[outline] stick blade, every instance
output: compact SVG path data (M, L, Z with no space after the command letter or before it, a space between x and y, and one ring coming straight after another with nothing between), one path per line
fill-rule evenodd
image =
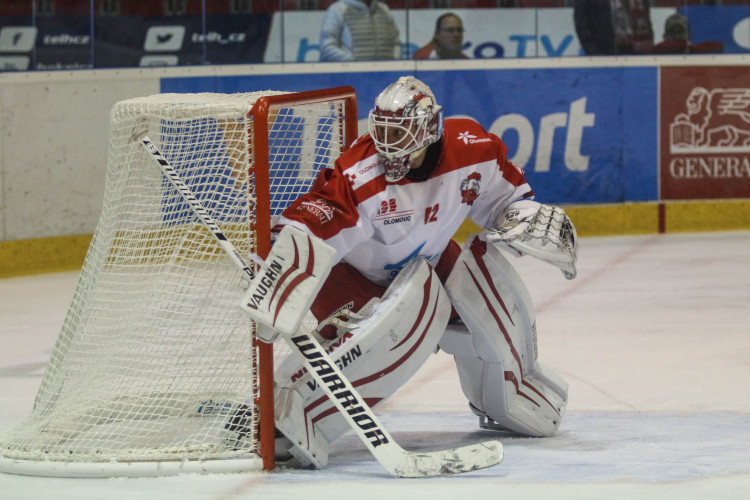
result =
M392 468L391 473L398 477L413 478L446 475L462 473L489 467L500 463L503 458L503 447L499 441L485 441L485 442L452 449L432 452L405 452L398 464Z

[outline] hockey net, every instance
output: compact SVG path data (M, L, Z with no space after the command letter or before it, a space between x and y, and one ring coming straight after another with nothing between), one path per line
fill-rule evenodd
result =
M136 140L146 132L240 253L266 255L270 247L271 218L308 189L318 171L329 166L357 135L356 99L350 87L300 93L263 92L244 94L164 94L118 102L111 112L110 146L103 209L70 306L29 417L0 437L0 471L43 476L128 476L165 475L187 472L231 472L273 468L273 347L254 340L252 320L238 307L247 281ZM231 423L241 408L243 437L238 441Z

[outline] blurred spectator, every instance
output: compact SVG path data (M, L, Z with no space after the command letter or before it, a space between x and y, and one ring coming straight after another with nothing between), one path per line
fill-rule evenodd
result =
M663 41L655 46L651 52L658 54L710 53L723 53L723 43L716 41L709 41L696 44L691 44L691 39L688 20L683 14L676 13L669 16L665 22Z
M653 32L649 12L650 0L574 0L574 24L582 49L586 55L608 55L641 54L649 52L653 46Z
M461 18L452 13L447 13L438 17L433 38L429 43L416 51L413 56L413 59L454 59L469 58L461 50L463 43L463 36L464 30Z
M690 39L688 22L688 18L678 13L675 13L668 17L665 22L664 32L663 36L664 40L680 40L689 41Z
M321 61L386 60L399 58L401 46L398 28L388 6L379 0L338 0L327 9L322 23L320 38Z

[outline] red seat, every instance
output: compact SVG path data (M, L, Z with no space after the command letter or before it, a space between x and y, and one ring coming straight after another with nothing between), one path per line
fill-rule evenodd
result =
M28 0L13 0L9 1L0 1L0 16L32 16L32 2Z
M518 0L517 6L523 8L560 8L565 6L565 0Z
M253 0L252 7L253 12L275 12L280 10L278 0ZM283 9L286 11L298 10L298 4L297 0L283 0L282 5Z
M145 2L141 0L120 0L120 15L147 16L159 16L164 15L164 2Z
M465 0L453 7L456 8L495 8L499 6L497 0Z
M220 1L209 1L205 2L202 0L186 0L186 13L189 15L202 15L204 4L206 14L226 14L230 13L230 3L228 0Z
M91 7L89 2L82 2L79 0L54 0L54 8L53 15L58 16L65 16L69 15L82 16L89 16L91 13Z

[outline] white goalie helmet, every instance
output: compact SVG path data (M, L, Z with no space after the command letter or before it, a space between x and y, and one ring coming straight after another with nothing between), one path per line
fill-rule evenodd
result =
M438 105L430 88L421 81L411 76L400 78L381 92L376 99L374 108L369 113L369 131L374 141L377 151L385 163L385 174L387 182L396 182L405 176L411 167L411 159L420 153L423 149L439 140L442 136L442 108Z

